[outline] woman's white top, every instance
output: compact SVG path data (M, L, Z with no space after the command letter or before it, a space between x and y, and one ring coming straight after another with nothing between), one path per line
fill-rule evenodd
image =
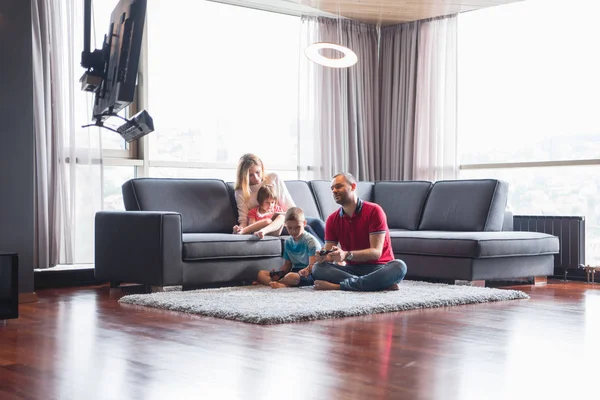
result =
M238 209L239 216L238 221L239 225L244 226L248 225L247 217L249 210L259 205L257 199L257 194L260 187L267 184L270 184L274 186L276 190L278 198L278 203L285 212L288 208L296 206L283 180L275 173L269 173L261 183L249 186L250 190L250 197L245 200L241 189L237 189L235 192L235 197Z

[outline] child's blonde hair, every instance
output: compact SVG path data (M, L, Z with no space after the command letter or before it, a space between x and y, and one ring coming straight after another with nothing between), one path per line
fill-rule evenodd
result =
M257 199L259 206L265 201L271 198L275 200L276 201L278 200L277 195L276 188L272 185L268 184L260 187L257 193Z
M292 207L287 210L287 211L285 215L284 223L290 221L294 221L301 222L305 220L305 216L303 210L299 207Z
M261 176L264 180L264 168L262 160L256 155L251 153L244 154L239 160L237 168L236 177L235 190L241 189L243 196L246 200L250 198L249 177L249 169L253 166L259 166L261 169Z

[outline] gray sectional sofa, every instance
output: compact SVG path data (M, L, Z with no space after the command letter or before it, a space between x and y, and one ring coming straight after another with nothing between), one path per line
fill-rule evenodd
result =
M95 274L97 279L109 281L113 287L125 282L159 286L183 285L183 290L252 282L259 270L278 268L282 262L282 238L268 237L260 240L251 235L234 235L230 233L238 218L231 183L213 179L170 179L142 178L129 180L122 187L126 211L102 211L95 215ZM512 214L506 211L508 185L504 181L486 179L482 180L422 181L394 181L358 182L359 198L380 204L386 213L395 255L408 264L408 278L432 278L448 280L476 281L548 276L553 274L554 256L559 250L558 237L541 233L512 231ZM330 189L330 180L286 181L288 188L296 204L303 208L307 216L324 219L340 207L334 202Z

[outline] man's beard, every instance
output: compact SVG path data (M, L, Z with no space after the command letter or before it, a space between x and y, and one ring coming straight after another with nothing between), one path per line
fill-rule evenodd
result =
M334 196L334 201L338 204L343 206L344 205L348 202L348 196L343 194L339 194L336 199L336 196Z

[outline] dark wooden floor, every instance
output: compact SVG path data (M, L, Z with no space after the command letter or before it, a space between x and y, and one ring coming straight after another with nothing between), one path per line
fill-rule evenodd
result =
M0 329L0 399L234 399L513 399L599 399L600 392L600 286L578 282L551 281L545 288L523 285L516 287L530 294L531 299L394 313L270 326L261 326L133 306L119 305L117 299L133 290L111 291L103 286L38 291L39 303L20 305L20 319L7 321Z

